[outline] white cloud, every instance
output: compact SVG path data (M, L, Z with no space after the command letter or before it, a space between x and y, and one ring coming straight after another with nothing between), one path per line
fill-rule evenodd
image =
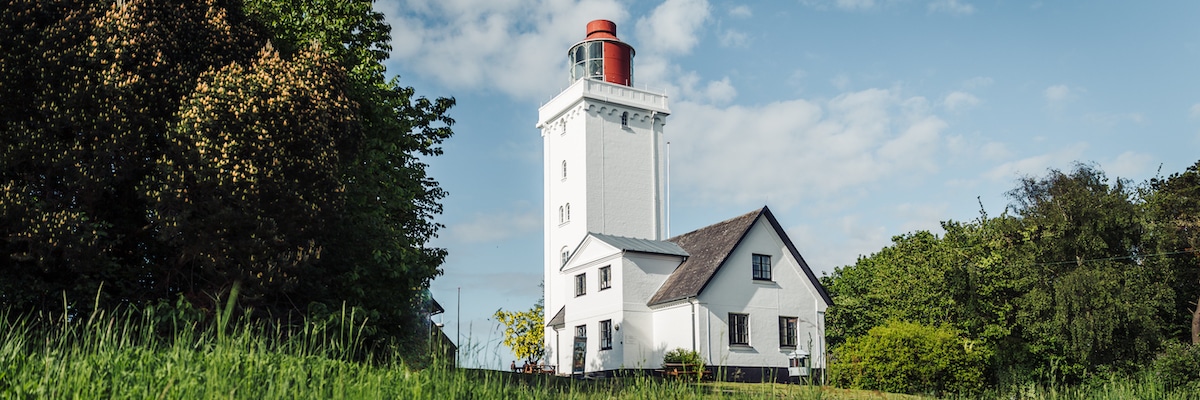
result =
M850 83L850 79L849 76L843 73L839 73L839 74L833 77L830 81L837 89L842 90L846 90Z
M930 12L943 12L958 15L969 15L974 13L975 9L973 5L965 3L961 3L957 0L936 0L930 2L927 7Z
M748 18L752 16L752 12L750 8L746 5L739 5L729 10L729 15L733 17L742 18Z
M1011 157L1012 153L1005 144L998 142L988 142L981 147L980 154L985 160L997 160Z
M688 54L699 42L700 27L710 18L710 8L707 0L666 0L652 11L649 16L639 18L636 24L636 34L642 49L648 52L657 52L665 54Z
M1049 106L1057 106L1074 99L1075 95L1067 85L1061 84L1051 86L1044 90L1043 95Z
M736 30L730 29L722 32L719 38L720 45L724 47L745 47L748 43L748 34Z
M962 83L963 88L968 89L976 89L990 86L994 83L993 79L989 77L975 77L968 79Z
M849 11L869 10L874 9L880 4L880 1L872 0L800 0L801 4L818 9L827 9L831 6L842 10Z
M922 230L934 233L939 234L944 232L940 225L941 221L948 219L949 207L947 203L925 204L919 204L906 203L895 206L893 215L904 216L905 220L899 227L899 232L912 232Z
M1195 118L1200 118L1200 103L1199 103L1192 105L1189 112L1190 117Z
M984 177L993 181L1010 181L1028 175L1039 175L1051 168L1067 168L1073 162L1082 158L1083 152L1089 146L1085 143L1077 143L1055 151L1004 163L993 168L985 173Z
M798 225L787 229L788 236L792 239L810 267L818 277L833 273L835 268L854 264L859 256L868 256L891 244L889 229L884 225L863 223L863 217L856 215L848 215L832 222L829 226ZM831 235L844 236L844 240L831 241L827 238Z
M522 211L518 212L499 212L487 214L476 214L472 220L458 224L451 224L447 226L447 240L460 243L472 243L495 242L537 231L541 227L542 217L538 211Z
M1128 151L1119 155L1112 161L1102 164L1103 169L1110 178L1127 178L1139 176L1148 171L1153 167L1154 157L1149 154Z
M928 112L927 102L920 97L904 98L892 90L872 89L859 92L846 93L828 101L792 100L751 107L733 106L725 108L693 102L676 102L672 130L687 136L673 147L673 179L688 193L717 201L736 203L767 201L787 207L804 200L829 198L843 191L854 190L902 174L922 174L937 170L937 154L943 146L942 132L947 128L946 122Z
M1090 113L1083 116L1083 121L1107 127L1111 127L1121 123L1129 122L1132 123L1141 123L1144 119L1144 114L1135 112L1133 113Z
M980 103L980 100L975 96L966 92L956 91L949 94L944 98L943 103L946 109L953 112L962 109L974 106Z
M586 22L600 18L617 21L620 36L621 21L628 16L620 0L448 0L442 1L420 0L394 0L377 2L376 7L383 12L392 28L392 65L402 65L405 69L441 82L454 89L492 89L523 99L545 99L565 86L568 79L563 60L570 45L584 37Z

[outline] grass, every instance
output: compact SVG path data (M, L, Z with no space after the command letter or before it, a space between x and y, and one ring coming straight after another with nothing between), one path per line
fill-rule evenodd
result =
M59 318L50 322L0 314L0 398L92 398L185 399L246 398L250 399L301 398L340 399L524 399L528 398L579 399L670 399L693 398L781 399L915 399L920 397L868 391L794 385L715 382L693 384L644 376L586 381L550 376L531 376L491 370L452 369L435 361L433 366L417 369L401 363L358 363L349 357L360 343L357 329L333 324L310 324L293 336L250 323L230 324L230 314L218 312L218 323L203 328L177 317L157 315L152 311L111 315L100 313L83 318ZM1114 380L1076 388L1015 387L990 393L986 397L1020 399L1123 399L1130 398L1187 399L1189 394L1165 391L1151 381Z

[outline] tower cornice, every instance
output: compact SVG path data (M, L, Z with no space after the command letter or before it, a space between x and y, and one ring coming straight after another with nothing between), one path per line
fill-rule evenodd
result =
M665 94L597 80L585 79L580 79L539 108L539 120L536 126L539 130L548 123L558 118L565 112L585 99L597 100L622 106L654 112L665 116L670 114L667 95Z

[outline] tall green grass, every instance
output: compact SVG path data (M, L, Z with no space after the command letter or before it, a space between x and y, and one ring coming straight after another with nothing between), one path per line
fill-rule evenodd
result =
M100 311L88 316L16 316L0 313L0 398L96 398L181 399L242 398L259 399L290 398L504 399L527 398L584 399L617 398L648 399L721 397L730 393L729 388L660 380L647 376L591 381L549 376L529 376L496 371L454 369L437 359L419 369L397 361L360 362L362 327L343 322L356 320L353 315L343 315L343 321L307 323L295 333L233 316L227 308L215 312L215 322L202 324L179 313L165 313L152 307L142 311L108 313ZM819 398L820 392L784 392L776 389L734 393L741 398ZM396 357L366 357L375 360L396 360Z
M456 369L437 359L418 368L398 361L398 357L362 357L362 326L351 312L344 312L339 321L307 322L293 332L231 314L228 307L214 313L216 321L200 324L197 318L159 308L111 313L99 311L91 315L17 316L0 312L0 397L21 399L66 398L208 399L213 398L264 399L288 398L353 399L609 399L741 398L746 399L856 399L915 398L876 392L777 384L694 383L643 376L588 381L549 376L530 376L497 371ZM1198 399L1188 391L1167 391L1149 375L1138 379L1113 379L1070 388L1051 388L1029 385L988 392L986 397L1013 399Z

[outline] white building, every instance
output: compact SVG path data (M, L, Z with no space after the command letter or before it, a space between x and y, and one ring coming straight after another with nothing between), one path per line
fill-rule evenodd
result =
M660 368L664 354L677 347L697 351L717 373L748 380L786 378L787 356L795 351L811 354L811 367L822 371L825 365L824 312L832 301L767 207L672 238L666 238L666 169L664 127L669 111L665 94L632 88L633 48L617 39L613 22L599 20L588 23L587 37L567 52L573 84L540 108L538 125L544 142L545 309L550 316L546 329L546 362L562 373L609 373L622 370Z

